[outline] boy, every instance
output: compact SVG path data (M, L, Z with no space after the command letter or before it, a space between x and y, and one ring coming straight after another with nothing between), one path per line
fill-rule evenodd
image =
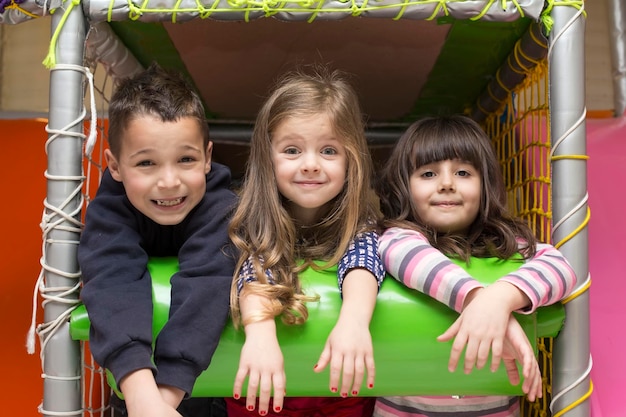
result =
M188 397L198 375L207 368L217 345L229 312L229 295L235 260L228 252L228 218L237 198L230 188L230 171L224 166L211 162L212 149L203 106L199 97L182 78L153 64L146 71L121 83L112 97L109 108L109 149L105 151L107 166L96 196L87 209L84 229L78 250L78 257L84 284L81 295L91 320L90 347L95 360L112 373L125 398L129 417L181 416L176 410L183 398ZM152 300L151 281L146 265L149 257L178 256L180 271L171 278L171 303L169 319L152 347Z

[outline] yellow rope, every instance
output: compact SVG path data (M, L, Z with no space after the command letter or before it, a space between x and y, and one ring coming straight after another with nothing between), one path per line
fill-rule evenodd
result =
M591 285L591 279L588 279L584 284L583 286L575 291L567 297L562 300L561 301L562 304L565 304L569 302L578 297L589 289Z
M74 7L80 4L80 0L72 0L69 4L57 26L52 36L49 46L47 55L43 61L43 65L48 69L53 68L56 64L56 48L58 40L60 33L70 14Z
M584 0L568 0L564 1L560 0L546 0L546 6L542 12L540 18L541 21L546 30L546 34L549 35L552 29L554 22L551 16L552 11L555 6L564 6L573 7L578 10L582 10L582 15L586 18L587 15L584 9Z
M593 391L593 383L590 379L590 383L589 390L583 396L558 412L553 415L553 417L559 417L566 413L572 409L579 405L590 397Z
M329 5L323 0L298 0L292 1L260 0L227 0L228 7L219 7L219 0L214 0L209 8L202 4L200 0L196 0L195 7L179 7L182 1L178 0L173 8L163 8L147 7L148 2L144 0L142 6L138 6L131 0L127 0L128 16L129 20L137 20L145 14L155 13L164 14L172 14L172 22L176 23L176 16L182 13L197 13L200 18L205 19L215 14L224 13L243 12L243 20L248 23L252 12L263 12L265 17L270 17L282 12L289 13L312 13L307 20L311 22L317 18L320 12L329 13L341 13L356 17L360 16L369 11L397 9L398 13L391 19L397 20L402 18L408 8L412 6L433 4L434 8L432 14L423 20L434 20L441 15L446 17L451 14L447 6L448 0L400 0L396 3L386 4L379 4L365 0L360 4L354 0L339 0L338 3L346 7L323 7ZM478 15L471 17L470 20L478 20L484 17L496 0L490 0ZM115 0L110 0L107 12L107 21L112 21L113 9ZM516 8L521 18L525 16L524 11L516 0L509 0ZM507 0L501 0L503 8L506 8Z
M562 160L566 159L581 160L588 160L590 156L586 155L556 155L551 158L552 161Z
M36 15L22 8L12 0L10 5L5 6L5 10L10 9L18 10L20 12L32 18L37 18L42 17L37 15Z
M589 222L590 218L590 210L588 206L587 208L587 212L585 218L581 224L574 230L560 241L554 245L557 249L560 247L576 235L581 230L586 227Z

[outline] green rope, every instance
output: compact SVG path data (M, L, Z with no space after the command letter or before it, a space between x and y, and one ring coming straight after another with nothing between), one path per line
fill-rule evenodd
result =
M48 69L53 68L56 64L56 48L59 37L62 29L70 14L74 7L80 4L80 0L71 0L61 19L54 32L50 42L47 55L43 61L43 65ZM52 14L55 11L51 11Z

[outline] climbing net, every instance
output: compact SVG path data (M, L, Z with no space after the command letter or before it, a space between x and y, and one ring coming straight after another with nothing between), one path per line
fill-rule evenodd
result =
M500 162L506 184L509 209L517 216L525 220L534 231L539 241L552 243L551 228L552 213L551 204L550 142L548 92L548 73L547 62L543 61L526 74L524 81L503 101L501 110L487 118L485 122L485 128L491 138ZM543 397L533 403L523 400L521 404L521 415L528 417L548 415L552 389L552 338L542 338L537 342L539 363L542 373Z

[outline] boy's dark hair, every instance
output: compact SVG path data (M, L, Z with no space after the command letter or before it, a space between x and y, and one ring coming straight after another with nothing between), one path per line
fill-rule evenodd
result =
M426 236L432 245L447 255L455 256L468 261L470 256L481 257L495 257L507 259L519 252L518 238L526 242L526 248L520 252L526 257L531 257L535 252L536 239L530 228L520 220L511 216L506 208L507 200L505 187L499 163L489 138L481 127L471 118L460 115L425 117L413 123L398 141L383 171L378 188L381 207L385 220L384 227L398 226L416 229ZM466 237L439 233L430 228L417 216L411 196L410 180L413 173L421 166L441 161L458 159L471 163L480 173L482 178L480 207L477 217L470 227Z
M130 122L136 118L149 115L159 118L164 122L173 122L185 117L191 117L197 120L203 136L204 150L207 146L209 141L209 131L202 100L188 81L179 73L164 69L154 62L144 71L135 76L122 80L113 95L109 105L109 121L108 138L109 148L115 157L119 158L123 134Z

